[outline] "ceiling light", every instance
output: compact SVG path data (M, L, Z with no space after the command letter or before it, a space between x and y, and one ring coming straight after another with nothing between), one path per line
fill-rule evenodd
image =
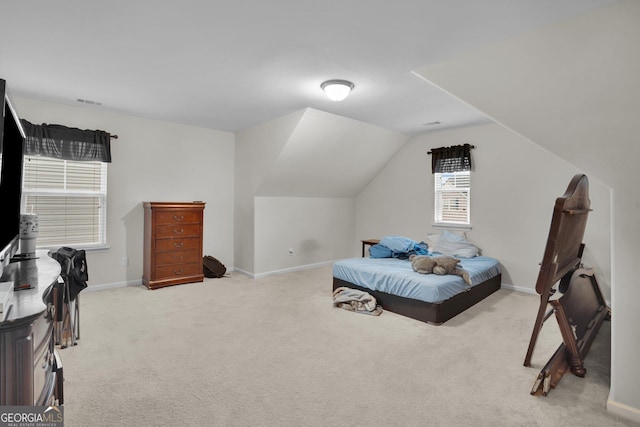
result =
M344 80L329 80L322 83L321 87L329 98L334 101L342 101L349 95L350 91L354 88L354 84L348 81Z

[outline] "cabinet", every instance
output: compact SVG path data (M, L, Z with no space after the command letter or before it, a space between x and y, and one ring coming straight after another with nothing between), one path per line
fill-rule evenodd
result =
M203 217L205 202L178 203L172 202L144 202L144 248L143 283L147 288L152 289L179 284L203 281L202 251L203 241Z
M57 261L49 257L46 251L38 251L36 259L12 262L4 269L1 280L17 284L29 284L31 288L14 292L7 309L0 313L0 406L47 406L55 404L63 404L62 392L63 388L62 365L61 360L54 347L53 326L54 313L51 292L60 274L60 266Z

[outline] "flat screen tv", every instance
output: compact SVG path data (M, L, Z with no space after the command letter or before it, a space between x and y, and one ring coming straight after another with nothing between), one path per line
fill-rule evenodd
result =
M11 257L17 252L19 241L20 215L22 187L23 157L23 150L25 135L8 93L5 79L0 79L0 93L2 105L2 118L0 122L0 206L2 213L0 223L0 264L3 268L10 261Z

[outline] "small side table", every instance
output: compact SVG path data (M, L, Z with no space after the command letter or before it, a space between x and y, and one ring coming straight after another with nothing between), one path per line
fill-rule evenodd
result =
M365 257L365 246L369 245L370 246L374 245L379 243L381 241L378 239L365 239L361 241L362 243L362 257Z

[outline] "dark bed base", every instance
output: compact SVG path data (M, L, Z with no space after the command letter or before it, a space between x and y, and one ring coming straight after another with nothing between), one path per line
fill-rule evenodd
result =
M474 305L499 289L501 285L501 274L470 288L467 292L463 292L440 303L429 303L398 296L378 291L371 290L337 278L333 277L333 289L340 287L346 287L360 290L368 293L375 297L378 303L386 310L421 321L436 325L440 325L450 319Z

